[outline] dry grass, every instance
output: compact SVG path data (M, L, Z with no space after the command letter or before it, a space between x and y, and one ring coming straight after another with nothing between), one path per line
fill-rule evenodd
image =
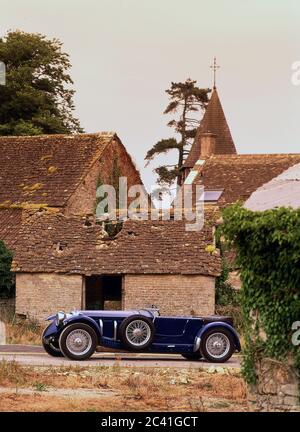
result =
M42 411L145 411L163 410L170 411L247 411L247 394L246 386L240 375L234 372L224 374L210 373L204 370L164 368L131 368L115 366L111 367L72 367L24 367L15 362L9 362L1 361L0 366L0 385L2 389L0 396L0 410ZM57 388L66 392L70 389L79 392L76 397L59 397ZM32 389L32 394L26 395L18 394L19 389ZM92 390L96 391L97 398L94 391L92 398L85 394Z
M14 361L8 361L2 360L0 364L0 386L18 386L25 385L30 376L28 373L27 369L22 367L21 365Z
M28 319L24 320L16 317L14 311L14 307L10 307L0 307L0 320L6 324L6 335L7 343L10 344L37 345L41 345L41 336L44 329L47 324L42 325L37 321L32 319Z
M41 345L41 338L44 327L43 327L36 322L31 320L22 321L18 321L14 320L6 323L6 331L7 343L10 344L35 345Z

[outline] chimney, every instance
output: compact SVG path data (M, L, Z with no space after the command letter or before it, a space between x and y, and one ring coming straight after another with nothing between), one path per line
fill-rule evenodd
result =
M200 158L206 158L214 154L215 154L216 144L216 139L217 135L213 133L210 132L200 133L200 140L201 146L200 144L201 151Z

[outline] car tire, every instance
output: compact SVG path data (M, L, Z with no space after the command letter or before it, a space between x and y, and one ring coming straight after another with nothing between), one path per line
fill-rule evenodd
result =
M199 360L203 357L200 352L196 352L192 353L184 353L180 354L183 355L181 356L188 360L193 361Z
M210 362L217 363L222 363L227 361L232 355L235 350L235 346L234 339L232 333L228 330L224 328L220 327L216 327L208 330L202 335L201 339L200 350L206 360Z
M45 351L50 355L54 357L63 357L63 355L60 350L59 346L58 341L50 342L50 341L47 343L45 342L44 335L49 327L52 325L50 324L44 331L42 337L42 344Z
M86 324L82 323L75 323L67 326L62 332L59 339L59 346L62 353L66 358L73 360L84 360L89 359L96 349L97 343L97 337L96 333L93 328Z
M141 351L146 349L152 344L155 332L154 325L151 319L140 315L133 315L123 320L119 328L119 338L125 347L126 348L131 351Z

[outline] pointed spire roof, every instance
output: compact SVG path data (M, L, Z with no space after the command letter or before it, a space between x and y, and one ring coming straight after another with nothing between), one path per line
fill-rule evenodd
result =
M203 133L210 132L216 134L216 143L215 154L235 154L237 153L226 118L218 95L217 89L214 86L210 100L208 104L204 115L198 128L195 139L189 154L184 164L184 168L192 168L200 157L201 151L201 134Z

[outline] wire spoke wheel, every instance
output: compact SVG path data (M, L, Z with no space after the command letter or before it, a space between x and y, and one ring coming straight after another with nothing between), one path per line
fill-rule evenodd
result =
M207 339L205 345L208 354L215 359L222 358L227 355L230 349L230 342L228 337L223 333L212 333Z
M86 330L82 329L75 329L69 333L66 339L66 346L70 353L76 356L77 355L83 355L87 353L90 349L92 345L92 340L91 336Z
M135 320L131 322L127 325L126 332L126 337L131 344L137 347L144 345L148 342L151 336L151 331L150 327L146 321L142 320Z

